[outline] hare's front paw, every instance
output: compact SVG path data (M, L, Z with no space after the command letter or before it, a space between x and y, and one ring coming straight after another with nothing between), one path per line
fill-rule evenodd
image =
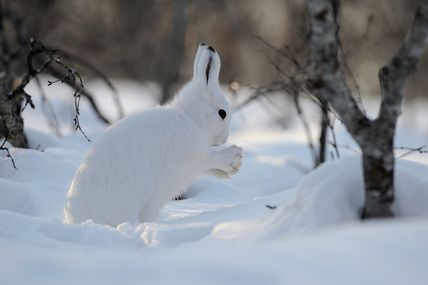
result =
M242 148L235 145L233 145L223 150L225 161L227 162L227 166L224 170L227 174L232 175L238 172L242 164L243 150Z
M214 164L212 168L214 174L218 173L223 175L216 175L218 176L224 176L228 177L228 176L236 174L239 170L242 164L243 150L242 148L235 145L226 148L220 151L213 152L213 159L212 161Z

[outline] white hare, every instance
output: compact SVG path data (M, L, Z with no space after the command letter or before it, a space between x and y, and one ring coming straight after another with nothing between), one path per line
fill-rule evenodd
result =
M124 222L146 222L155 220L160 210L166 203L186 189L189 183L199 175L208 174L224 177L235 174L240 169L242 158L242 147L230 146L221 150L214 148L225 143L229 134L230 106L223 95L218 82L220 67L220 59L215 50L202 43L199 47L195 58L193 79L184 86L171 105L154 108L126 118L111 126L97 141L87 155L77 171L69 189L64 214L66 223L78 223L88 220L114 226Z

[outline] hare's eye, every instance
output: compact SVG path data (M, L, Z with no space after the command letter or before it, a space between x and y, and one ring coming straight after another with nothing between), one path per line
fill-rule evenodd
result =
M226 117L226 111L222 109L221 108L218 112L219 116L224 120Z

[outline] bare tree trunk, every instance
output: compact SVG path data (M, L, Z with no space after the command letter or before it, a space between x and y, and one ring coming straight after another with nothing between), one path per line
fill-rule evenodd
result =
M24 133L24 123L21 115L22 99L17 96L10 96L14 87L15 75L11 67L11 51L4 30L4 20L2 7L0 2L0 80L0 137L8 140L13 146L27 148L28 143Z
M0 137L2 137L13 145L17 147L25 148L28 147L28 143L26 137L24 133L24 124L23 120L21 116L21 100L14 98L9 98L4 92L0 92L0 120L1 118L0 127Z
M342 120L353 137L361 147L363 154L363 162L366 199L362 214L362 218L385 217L392 216L391 205L394 200L394 164L393 143L397 118L401 112L407 78L413 74L427 44L428 28L428 0L421 0L415 15L415 19L411 29L398 52L394 56L390 64L382 68L379 73L379 78L383 97L378 118L374 120L369 120L359 108L346 83L338 59L339 38L336 18L340 2L336 0L307 0L308 8L311 20L311 32L310 37L312 68L310 76L313 93L319 100L328 102L335 110Z
M394 171L393 134L379 130L379 134L373 134L372 139L367 141L362 147L362 157L366 196L365 200L365 204L362 215L363 218L380 217L386 217L393 216L391 209L391 205L394 200Z
M168 44L166 47L166 53L162 61L160 68L160 82L162 89L162 96L159 103L163 104L166 103L171 97L171 90L174 83L178 80L179 70L183 53L186 28L187 28L188 17L187 12L187 0L177 0L172 3L174 11L174 27Z

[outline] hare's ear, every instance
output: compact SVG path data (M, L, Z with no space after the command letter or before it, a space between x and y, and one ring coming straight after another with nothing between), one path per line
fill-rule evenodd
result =
M204 43L200 43L198 47L198 48L197 52L195 56L194 65L193 76L195 79L201 76L198 65L199 65L200 59L203 52L203 51L207 49L207 45Z
M209 61L207 65L205 74L206 76L207 84L212 85L218 85L219 83L219 76L221 65L220 59L218 53L211 47L207 48L210 52L210 57Z
M197 60L195 60L194 77L198 80L208 85L214 85L218 84L218 81L220 69L220 60L218 55L215 50L211 47L203 46L198 49Z
M204 44L199 46L194 65L194 79L202 83L207 84L208 84L207 70L209 74L212 59L211 56L211 52L208 46Z

